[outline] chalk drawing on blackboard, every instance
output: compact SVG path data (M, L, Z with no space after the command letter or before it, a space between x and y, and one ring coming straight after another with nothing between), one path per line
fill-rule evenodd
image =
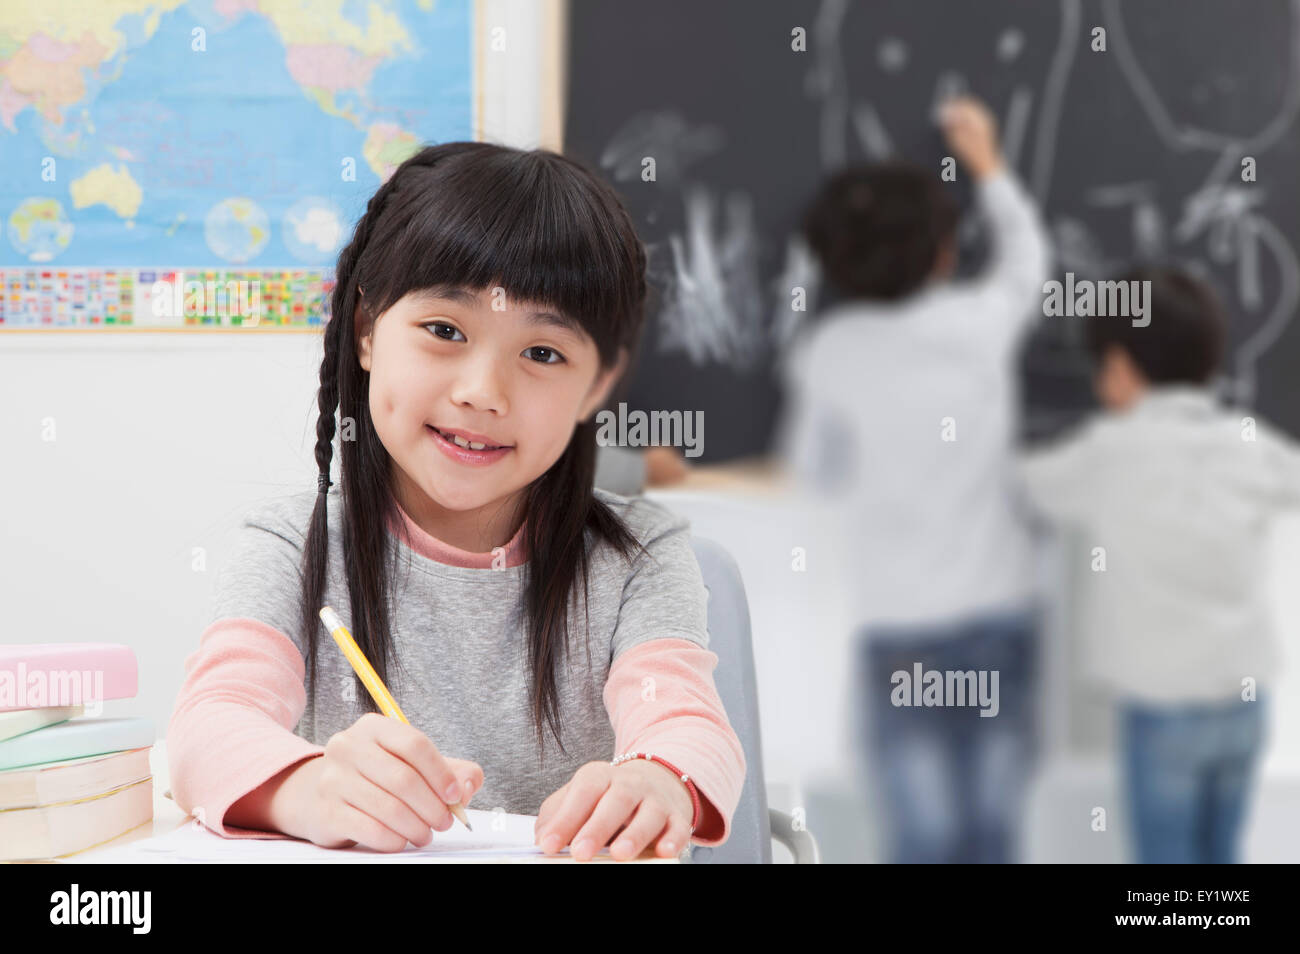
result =
M906 44L900 39L896 37L887 37L879 45L877 52L877 61L881 69L890 73L896 73L905 68L908 58L908 49Z
M1034 98L1033 91L1027 87L1018 87L1012 94L1007 110L1007 116L1003 123L1002 141L1005 160L1010 168L1018 168Z
M1231 261L1245 236L1241 227L1244 221L1258 214L1254 211L1263 204L1268 190L1261 187L1212 183L1204 186L1185 200L1183 218L1175 225L1174 234L1182 241L1190 241L1203 231L1207 236L1207 246L1213 259L1221 263Z
M725 133L719 126L708 124L692 124L676 110L662 110L634 114L612 136L599 157L600 166L611 174L615 181L633 181L641 178L646 156L655 158L656 182L673 185L680 184L691 165L722 150L725 145Z
M689 122L680 112L664 110L634 115L617 130L600 154L599 165L616 181L640 180L645 157L654 157L659 204L643 214L648 222L656 222L666 203L682 205L683 225L659 241L647 243L647 278L660 294L656 348L661 351L681 351L697 364L724 363L740 369L752 366L766 349L765 314L767 307L760 292L758 234L751 195L743 191L732 191L722 200L705 184L690 179L690 167L725 147L725 136L720 126ZM723 206L722 225L715 227L720 202Z
M1166 230L1163 215L1158 207L1152 201L1143 201L1134 206L1132 228L1135 247L1141 257L1153 259L1162 255L1165 247Z
M819 147L823 171L838 170L848 162L847 129L851 124L867 157L875 160L895 154L884 123L872 104L864 102L852 105L841 47L849 5L846 0L823 0L813 21L813 63L805 79L805 93L819 100ZM1060 27L1040 105L1041 113L1035 132L1031 191L1042 204L1047 198L1055 155L1057 134L1065 93L1081 33L1080 0L1061 0ZM1012 94L1004 122L1004 147L1012 168L1018 168L1035 99L1032 89L1020 87ZM947 98L969 92L967 77L955 70L944 70L936 79L930 114L933 122L939 122L939 107ZM994 54L999 61L1010 64L1020 58L1028 43L1022 30L1010 26L998 37ZM877 58L883 70L901 69L899 42L889 36L878 47Z
M1106 208L1121 208L1126 206L1131 208L1131 232L1133 247L1138 257L1147 260L1156 260L1165 256L1167 249L1167 231L1163 216L1156 202L1154 186L1148 181L1095 187L1088 191L1087 198L1091 205Z
M1237 348L1234 358L1236 399L1243 404L1252 404L1256 395L1258 362L1278 340L1294 318L1297 305L1300 301L1300 260L1284 234L1265 218L1254 218L1249 229L1276 258L1279 267L1280 285L1278 300L1270 315L1252 335Z
M1300 261L1284 233L1258 211L1266 196L1266 190L1244 184L1209 183L1185 199L1182 218L1174 225L1173 235L1181 241L1188 242L1204 234L1206 252L1214 263L1236 265L1235 298L1245 312L1258 312L1265 307L1262 276L1266 249L1278 275L1277 297L1259 327L1238 346L1232 358L1233 369L1232 396L1243 405L1253 403L1257 389L1257 364L1295 318L1300 298Z
M1057 135L1066 90L1080 38L1081 13L1079 0L1062 0L1060 25L1057 42L1043 93L1040 118L1036 129L1033 167L1030 176L1031 190L1041 206L1046 206L1055 158Z
M1114 266L1105 256L1097 239L1082 221L1070 216L1058 216L1051 223L1050 230L1058 263L1061 270L1092 276L1104 275L1114 270Z
M1238 226L1241 234L1239 244L1238 269L1239 282L1238 293L1244 306L1253 310L1259 307L1263 298L1260 276L1258 221L1247 217Z
M1013 62L1021 53L1025 44L1025 40L1023 32L1016 28L1012 27L1003 31L999 36L996 48L997 58L1004 63Z
M1300 303L1300 264L1288 238L1259 211L1266 194L1264 187L1233 181L1243 155L1259 156L1290 130L1300 109L1300 0L1290 0L1291 23L1290 58L1281 107L1251 135L1225 133L1176 119L1135 52L1117 0L1101 0L1102 18L1117 65L1157 136L1171 152L1205 151L1214 153L1216 160L1204 184L1183 199L1182 216L1171 230L1171 238L1185 244L1204 234L1206 253L1215 264L1236 264L1234 295L1244 312L1255 313L1265 307L1262 277L1266 249L1278 272L1277 298L1256 330L1231 354L1231 379L1220 383L1237 403L1252 404L1257 392L1257 364L1296 317L1296 305ZM1144 258L1165 248L1164 237L1155 235L1162 227L1154 201L1144 197L1134 201L1134 248ZM1218 74L1211 81L1219 91L1234 89L1239 80L1228 74ZM1180 264L1197 266L1207 279L1209 267L1203 261L1179 255Z
M1111 45L1120 68L1156 132L1170 149L1181 151L1198 148L1214 151L1230 149L1246 154L1263 151L1276 142L1292 124L1300 107L1300 16L1300 0L1290 0L1292 31L1290 50L1291 56L1282 104L1277 113L1254 134L1246 137L1199 128L1188 123L1175 121L1169 109L1142 67L1128 37L1127 29L1117 0L1102 0L1103 18Z
M720 361L741 366L753 361L754 340L763 337L750 327L761 310L755 303L758 262L752 200L742 192L728 195L722 232L715 235L716 199L706 187L689 182L690 167L725 148L725 133L716 124L692 123L674 109L635 114L616 131L599 156L600 166L617 182L641 180L647 156L655 160L655 182L648 184L657 189L661 201L643 214L649 223L657 222L665 202L683 202L684 230L671 232L664 241L647 243L648 279L663 295L658 325L660 350L681 350L697 363Z
M650 246L648 257L649 279L662 289L662 306L659 312L659 351L683 351L695 364L722 363L737 369L751 368L766 350L765 308L759 286L758 233L754 219L753 200L746 192L734 191L725 197L722 228L715 232L718 198L706 187L692 184L686 188L684 233L674 232L667 239L668 259L663 261L663 242Z
M864 149L872 161L883 161L888 159L895 153L891 139L874 107L869 103L860 103L854 108L853 119Z
M848 7L848 0L824 0L814 20L813 31L815 42L813 46L814 56L805 89L810 95L822 98L819 128L819 147L823 170L839 169L847 160L847 148L845 128L848 116L848 81L839 44L844 20Z
M1237 401L1246 404L1254 402L1257 388L1257 363L1295 318L1300 298L1300 260L1284 233L1257 211L1265 196L1265 191L1244 185L1210 184L1185 199L1183 217L1175 226L1172 233L1181 240L1191 240L1204 232L1207 252L1214 262L1237 264L1235 294L1245 311L1257 311L1263 306L1261 245L1267 249L1278 271L1279 279L1278 295L1268 315L1254 332L1237 348L1232 360L1234 367L1233 395Z
M1300 260L1284 233L1260 213L1266 193L1264 186L1233 181L1242 157L1264 153L1293 127L1300 108L1300 0L1290 0L1290 56L1280 108L1255 132L1246 136L1213 130L1176 119L1135 53L1118 0L1102 0L1103 19L1117 64L1154 131L1169 151L1209 151L1217 158L1204 184L1183 200L1182 215L1171 231L1174 239L1185 244L1204 234L1206 251L1213 262L1236 265L1235 298L1245 312L1257 312L1265 307L1262 277L1266 249L1278 272L1278 295L1263 321L1236 349L1231 357L1232 373L1226 384L1232 398L1242 404L1253 404L1257 392L1257 364L1295 318L1300 298ZM1212 83L1221 91L1234 89L1239 80L1227 74L1217 74Z

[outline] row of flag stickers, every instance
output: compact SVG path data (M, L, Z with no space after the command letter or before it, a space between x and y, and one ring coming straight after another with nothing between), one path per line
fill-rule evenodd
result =
M328 320L330 300L335 283L333 269L251 270L138 268L24 268L0 268L0 329L27 328L88 328L123 326L140 328L277 326L278 327L317 327Z

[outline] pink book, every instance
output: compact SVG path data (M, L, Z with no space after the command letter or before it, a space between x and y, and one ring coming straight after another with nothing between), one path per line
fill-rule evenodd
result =
M138 676L136 659L132 650L126 645L108 643L0 644L0 711L79 705L97 701L132 698L137 694Z

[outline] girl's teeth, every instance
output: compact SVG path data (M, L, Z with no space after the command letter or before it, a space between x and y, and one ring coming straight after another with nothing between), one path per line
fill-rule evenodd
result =
M468 441L458 435L452 436L453 442L460 446L474 450L483 450L487 446L483 443Z

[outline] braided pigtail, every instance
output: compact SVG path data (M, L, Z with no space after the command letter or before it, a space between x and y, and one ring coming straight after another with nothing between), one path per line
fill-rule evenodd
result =
M301 611L301 629L308 647L305 662L308 703L314 698L317 646L321 623L319 614L325 589L328 564L328 488L333 485L330 477L337 413L340 407L340 381L357 361L353 345L359 301L363 296L359 275L359 264L386 201L394 189L398 178L396 172L369 200L366 211L356 226L351 242L341 252L336 270L336 282L331 301L331 316L324 329L324 355L319 369L318 414L314 455L318 472L318 493L304 545ZM349 589L353 604L354 638L359 635L355 608L358 603L349 572ZM347 485L348 467L342 466L345 508L349 498ZM370 656L366 638L362 634L359 642ZM383 666L371 657L382 678ZM357 698L369 700L369 696L363 690ZM349 534L344 526L345 552ZM344 465L349 453L343 451Z

